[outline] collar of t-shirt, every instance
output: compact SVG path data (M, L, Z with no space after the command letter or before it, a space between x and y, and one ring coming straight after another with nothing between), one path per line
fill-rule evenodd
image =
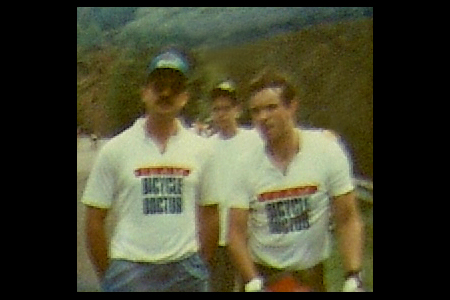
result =
M140 133L141 133L144 140L149 140L153 143L155 143L155 141L148 133L146 126L146 118L141 118L136 121L136 127L139 128ZM176 130L174 134L169 137L169 140L175 138L179 138L183 136L185 134L186 130L182 125L180 121L181 120L175 119L176 125Z

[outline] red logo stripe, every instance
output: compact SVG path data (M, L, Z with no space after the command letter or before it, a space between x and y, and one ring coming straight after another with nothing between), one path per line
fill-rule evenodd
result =
M137 177L155 175L176 175L187 176L190 174L191 170L186 168L168 167L163 166L161 167L153 167L139 168L134 171L135 176Z
M304 186L302 187L298 187L286 189L267 192L262 193L258 195L258 201L261 202L274 200L278 199L308 195L315 193L318 189L318 187L316 186Z

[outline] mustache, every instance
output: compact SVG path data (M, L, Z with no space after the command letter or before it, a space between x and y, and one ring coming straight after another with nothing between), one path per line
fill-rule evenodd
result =
M172 96L160 96L157 101L158 102L169 103L173 102L174 97Z

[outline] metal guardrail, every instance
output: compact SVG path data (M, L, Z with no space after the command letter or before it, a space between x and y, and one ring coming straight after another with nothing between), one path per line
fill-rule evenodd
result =
M373 204L373 183L372 181L358 178L354 178L354 183L356 187L356 192L358 199L368 202L372 204Z

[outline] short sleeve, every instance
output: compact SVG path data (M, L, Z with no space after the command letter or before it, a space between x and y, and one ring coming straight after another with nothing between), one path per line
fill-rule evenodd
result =
M214 155L213 146L214 144L212 140L204 138L202 138L204 146L199 156L202 163L202 167L201 174L199 182L199 205L206 206L211 205L218 204L218 200L215 196L214 189L217 184L215 173L215 167L213 159Z
M330 170L328 177L328 183L329 193L332 197L336 197L348 193L354 189L352 174L352 169L350 160L346 152L340 143L336 142L333 142L328 149L330 150L328 159Z
M109 152L103 151L107 149L102 148L97 157L89 176L83 196L81 200L83 204L100 208L110 208L112 204L114 196L115 177L115 170L110 158Z
M208 157L204 164L200 181L200 189L199 204L203 206L218 204L218 199L213 195L215 195L214 191L214 187L218 184L215 179L216 177L214 173L214 166L213 162L212 155L208 155Z
M229 207L232 208L249 209L250 205L251 196L251 185L250 180L251 176L250 172L251 168L249 168L248 163L245 156L238 160L233 169L233 174L231 177L231 185L232 187L229 192Z

